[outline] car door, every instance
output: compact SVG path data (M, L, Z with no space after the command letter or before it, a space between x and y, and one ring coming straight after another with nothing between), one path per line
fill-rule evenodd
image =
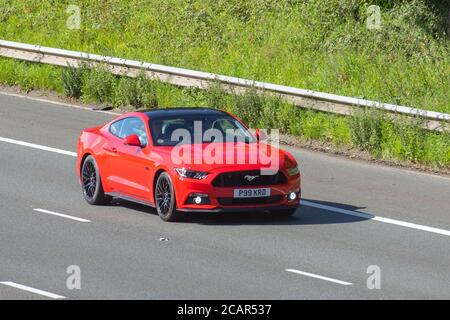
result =
M134 117L124 118L118 136L119 143L113 143L115 147L114 156L110 157L111 161L110 166L110 176L113 181L114 189L118 192L128 196L132 196L140 199L146 201L150 200L150 194L151 190L150 181L151 172L153 165L149 157L151 146L149 146L148 131L144 123L140 118ZM137 135L143 147L127 145L124 143L124 139L133 134Z
M126 119L122 119L112 123L109 127L106 134L107 138L102 146L104 154L104 159L101 170L103 178L107 180L107 184L109 188L108 192L114 192L120 190L120 180L119 175L120 175L118 154L117 151L119 146L123 144L123 138L121 138L120 133L123 125Z

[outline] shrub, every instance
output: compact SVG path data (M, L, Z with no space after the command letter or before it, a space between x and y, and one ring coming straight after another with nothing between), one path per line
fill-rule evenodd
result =
M86 69L83 67L78 68L68 65L68 67L62 69L61 74L61 79L63 87L63 91L66 96L74 98L80 98L82 94L83 80Z
M228 109L227 96L229 96L229 94L221 87L220 83L216 82L211 85L205 90L204 95L206 102L206 104L210 107L218 109Z
M285 102L278 97L265 95L263 97L263 102L260 114L260 119L258 119L257 124L260 128L268 129L269 128L276 128L280 130L278 122L279 115L282 109Z
M147 78L144 74L140 74L137 78L133 79L123 77L118 80L114 89L114 98L113 105L117 107L118 106L131 106L137 109L142 108L155 108L158 104L157 97L156 86L153 81Z
M425 147L427 144L427 134L426 130L421 128L424 122L419 119L409 120L411 119L404 119L396 122L394 126L397 135L401 143L400 155L405 159L415 162L419 162L424 159L427 151Z
M155 108L158 106L157 91L157 82L148 78L145 74L141 73L135 80L136 90L138 98L137 101L137 106L147 108Z
M104 67L99 67L84 73L82 90L83 96L84 101L97 101L101 103L109 103L112 101L112 97L113 89L116 84L116 77L111 73Z
M349 124L351 131L352 142L363 150L369 151L375 154L379 154L382 146L383 131L383 122L385 119L385 115L379 111L366 109L364 110L355 112L353 116L349 118Z
M258 124L258 122L261 116L264 102L264 97L258 94L256 88L251 88L241 95L234 95L233 104L231 108L231 112L235 113L239 117L251 127L255 128Z

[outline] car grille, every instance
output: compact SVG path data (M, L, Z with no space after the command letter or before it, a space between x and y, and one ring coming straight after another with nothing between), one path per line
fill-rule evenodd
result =
M227 197L217 198L217 202L218 201L220 205L249 205L268 204L277 203L281 201L283 197L283 195L277 195L275 196L264 197L250 198L237 198Z
M214 187L225 187L260 186L267 186L274 185L283 184L287 183L287 178L283 173L279 171L273 175L261 175L260 170L254 170L250 171L228 172L219 174L213 181L212 183ZM253 176L257 176L253 179L249 179Z

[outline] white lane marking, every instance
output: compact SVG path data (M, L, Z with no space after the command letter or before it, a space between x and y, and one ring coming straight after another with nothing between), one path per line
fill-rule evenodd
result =
M4 281L6 282L0 282L0 284L1 284L12 287L22 290L30 292L36 294L48 297L54 299L65 299L66 297L48 292L23 285L8 281Z
M78 153L69 151L51 147L25 142L23 141L0 137L0 142L11 143L9 144L14 144L31 148L57 153L74 157L76 157Z
M87 107L74 104L67 103L46 99L29 96L21 94L17 94L9 92L0 91L0 95L10 96L35 101L57 105L69 107L82 110L108 114L111 115L121 115L124 113L110 111L100 110L94 110L93 107ZM449 177L436 174L433 174L405 168L400 168L396 167L377 164L371 164L371 166L379 166L385 169L399 170L403 171L407 171L411 173L428 176L433 178L450 179ZM331 154L322 152L325 156L332 156ZM292 149L287 145L283 145L288 149ZM306 150L306 152L312 153L316 151L310 151ZM350 159L342 159L345 160L352 160ZM305 152L305 150L302 151Z
M33 211L48 214L65 218L70 219L81 222L92 222L89 220L72 216L55 212L47 210L37 208L38 209L33 209Z
M98 110L93 110L92 107L87 107L61 102L40 98L17 94L1 91L0 92L1 96L2 95L15 97L29 100L46 103L63 106L79 109L87 111L90 111L102 113L113 115L121 115L121 113L114 112L110 111Z
M404 221L387 218L366 213L362 212L358 212L330 206L324 205L309 201L305 200L301 200L301 204L307 206L325 210L332 211L338 213L349 215L372 220L386 223L400 226L419 230L438 234L448 236L450 236L450 231L448 230L416 224Z
M343 285L353 285L352 283L339 280L319 275L301 271L300 270L292 269L285 269L285 271L302 275L306 276L323 280L327 281L332 282Z
M320 204L305 200L301 200L302 205L308 206L339 213L363 218L396 225L405 227L429 232L443 235L450 236L450 231L448 230L431 227L398 220L376 216L371 214L343 209ZM23 146L42 150L66 155L76 157L77 153L65 150L39 145L17 140L6 138L0 137L0 141Z

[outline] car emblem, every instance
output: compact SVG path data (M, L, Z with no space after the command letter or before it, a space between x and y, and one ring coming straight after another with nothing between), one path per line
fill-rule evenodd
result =
M251 175L245 175L244 177L246 180L250 182L254 180L254 179L259 177L259 175L253 175L255 176Z

